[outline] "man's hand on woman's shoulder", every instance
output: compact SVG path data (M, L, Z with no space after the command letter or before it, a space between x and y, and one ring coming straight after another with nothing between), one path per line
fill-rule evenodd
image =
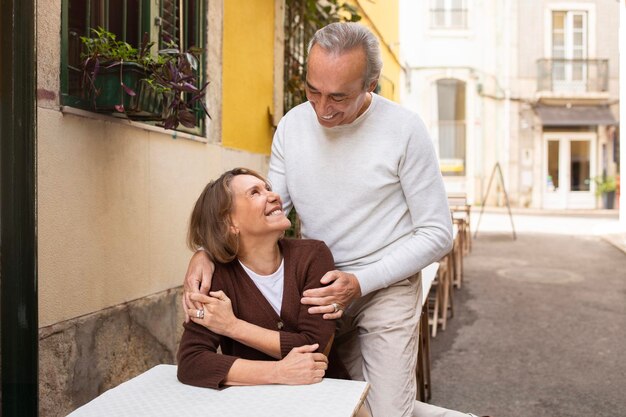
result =
M185 313L185 322L189 322L189 317L188 310L193 309L202 309L202 303L190 299L191 293L199 293L208 295L215 266L207 254L204 250L199 250L191 257L183 284L183 309Z
M361 297L361 292L360 285L356 276L350 273L335 270L327 272L319 281L324 285L329 284L329 285L304 291L301 301L302 304L315 306L308 309L309 314L323 314L323 318L328 320L341 318L343 311L355 300Z

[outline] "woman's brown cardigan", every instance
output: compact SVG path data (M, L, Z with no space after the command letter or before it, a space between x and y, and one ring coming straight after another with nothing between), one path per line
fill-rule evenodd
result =
M280 331L281 357L285 357L294 347L316 343L320 345L319 352L323 352L333 337L335 330L335 320L324 320L320 314L308 314L308 306L300 304L303 290L320 287L320 280L325 273L334 269L334 261L329 249L323 242L314 240L294 240L284 239L279 242L284 259L284 290L280 317L275 311L240 265L238 259L226 264L216 264L212 282L211 291L222 290L231 300L234 314L237 318L268 329ZM185 323L178 353L178 379L185 384L203 387L217 388L221 386L234 361L238 358L254 360L277 360L268 355L231 339L217 334L196 323ZM348 375L333 349L331 349L326 377L347 379ZM216 353L218 346L221 346L222 354Z

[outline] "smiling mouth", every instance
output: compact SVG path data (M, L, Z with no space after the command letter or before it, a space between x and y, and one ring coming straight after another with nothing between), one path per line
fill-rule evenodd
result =
M336 116L338 114L336 113L326 116L320 116L321 119L326 120L330 120Z
M280 209L278 208L274 210L267 214L266 215L267 217L272 216L278 216L282 214L283 213L282 209Z

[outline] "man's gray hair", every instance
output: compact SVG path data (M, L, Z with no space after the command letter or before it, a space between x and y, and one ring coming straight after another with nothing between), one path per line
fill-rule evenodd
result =
M364 77L364 88L366 88L373 82L377 82L380 76L382 65L382 60L378 41L371 31L361 24L350 22L339 22L332 23L320 29L315 33L308 46L309 54L313 46L317 44L327 52L339 54L352 50L359 47L363 48L366 55L366 71Z

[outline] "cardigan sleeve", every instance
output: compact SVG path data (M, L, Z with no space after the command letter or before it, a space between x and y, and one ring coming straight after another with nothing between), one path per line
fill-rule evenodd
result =
M212 388L219 388L223 383L229 371L237 357L217 353L217 348L220 342L220 336L198 324L190 322L184 324L184 331L180 343L178 353L178 369L177 374L179 381L185 384L201 387Z
M321 314L311 314L307 312L310 306L299 303L298 317L297 326L298 332L279 331L280 339L281 356L285 357L294 347L298 347L304 345L319 343L318 352L328 352L336 329L336 325L334 320L324 320ZM306 258L304 285L301 289L300 297L305 290L320 287L320 280L325 273L335 269L333 257L328 247L322 241L317 241L315 247ZM285 277L285 279L297 279L297 277Z

